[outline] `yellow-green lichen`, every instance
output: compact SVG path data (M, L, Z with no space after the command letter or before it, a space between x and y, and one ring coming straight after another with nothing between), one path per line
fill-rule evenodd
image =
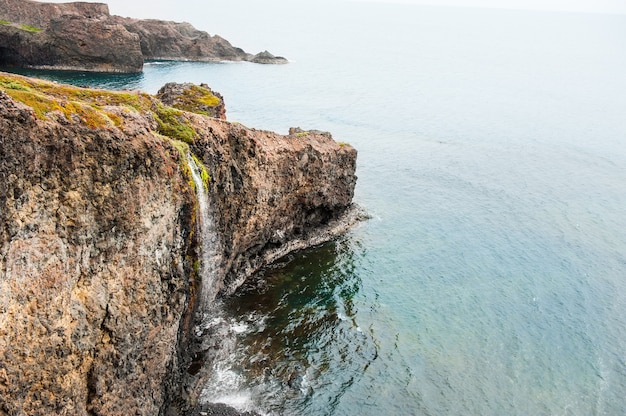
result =
M41 32L43 29L33 26L26 24L21 24L15 23L2 19L0 19L0 25L8 26L12 26L24 31L35 33Z
M173 104L174 107L184 111L186 111L204 115L213 116L210 111L207 110L207 107L217 107L221 102L220 98L214 95L210 89L196 85L190 85L184 89L182 95L178 96Z
M122 118L113 112L103 109L107 106L116 106L128 111L135 111L143 113L150 113L158 123L157 132L168 137L188 143L192 143L196 136L195 130L181 110L166 106L156 99L145 93L134 91L110 91L77 87L3 73L0 77L0 89L4 91L14 99L32 108L38 118L47 119L50 113L57 110L61 111L69 120L80 120L90 128L121 127L123 123Z
M20 29L28 32L37 33L42 31L42 29L40 28L25 24L21 24L19 27Z

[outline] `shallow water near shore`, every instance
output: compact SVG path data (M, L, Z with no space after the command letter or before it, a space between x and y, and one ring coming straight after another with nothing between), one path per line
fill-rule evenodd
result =
M304 2L285 6L281 14L258 10L254 18L263 21L265 30L238 15L236 38L218 28L205 27L189 18L198 27L219 34L250 51L265 48L293 60L289 65L265 66L246 63L148 63L143 74L131 76L98 76L70 73L46 74L56 80L112 88L138 88L154 93L166 82L204 82L225 96L228 118L246 125L286 133L290 126L331 131L337 141L349 142L359 150L356 201L373 216L339 240L292 255L265 270L220 305L219 315L208 318L201 329L231 340L207 384L202 398L272 415L505 415L626 415L626 179L626 16L439 8L338 1L331 9ZM224 12L220 25L228 28L229 16ZM240 44L246 37L264 46Z

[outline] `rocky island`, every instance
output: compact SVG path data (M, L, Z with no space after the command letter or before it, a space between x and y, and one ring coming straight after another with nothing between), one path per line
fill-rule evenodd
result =
M157 20L145 20L111 16L107 4L82 2L66 3L46 3L29 0L0 0L0 67L11 67L41 69L74 70L111 73L132 73L141 72L145 60L233 61L248 61L265 64L286 63L286 58L277 57L266 51L253 55L233 46L226 40L216 35L212 36L206 32L195 29L191 24Z
M332 239L359 219L352 202L355 183L356 150L349 145L335 142L328 133L293 129L286 135L252 129L226 120L223 98L205 85L168 84L155 96L137 91L109 91L74 87L0 72L0 415L129 415L184 414L195 402L194 392L181 389L190 366L189 345L194 342L192 329L197 312L217 297L231 294L250 274L288 252Z

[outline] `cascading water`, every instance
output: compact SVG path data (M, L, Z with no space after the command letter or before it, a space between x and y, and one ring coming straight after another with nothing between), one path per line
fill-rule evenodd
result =
M219 263L219 252L217 246L217 234L215 228L214 215L208 196L207 189L203 180L201 170L191 155L188 155L187 159L196 191L197 205L197 228L200 235L199 256L200 261L199 272L202 284L201 291L201 310L207 310L216 296L218 290L217 283L217 274Z
M195 329L197 337L209 352L205 356L204 363L207 367L201 399L202 404L218 402L228 404L242 411L252 410L249 393L241 390L242 377L233 367L233 359L236 349L237 335L244 330L242 324L237 322L232 318L227 317L221 303L214 301L218 291L218 270L221 262L219 244L214 219L214 213L202 175L202 171L192 156L188 154L187 161L196 190L197 206L197 228L200 235L199 274L202 282L201 291L200 310L202 314L201 322Z

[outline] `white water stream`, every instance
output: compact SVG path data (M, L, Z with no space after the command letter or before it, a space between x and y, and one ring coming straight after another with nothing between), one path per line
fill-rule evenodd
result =
M208 197L208 193L202 178L201 170L197 165L192 156L188 155L187 159L188 163L196 190L197 206L197 218L196 223L198 232L200 236L199 252L199 275L201 279L201 310L207 310L215 298L219 289L217 283L218 282L217 275L219 264L219 254L216 229L215 231L214 213Z

